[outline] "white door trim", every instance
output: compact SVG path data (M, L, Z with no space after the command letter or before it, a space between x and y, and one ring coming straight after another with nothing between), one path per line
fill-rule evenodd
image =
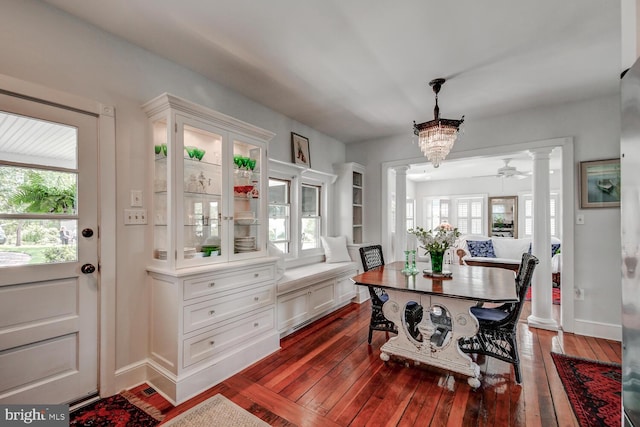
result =
M20 95L97 115L98 119L99 192L98 221L100 236L98 252L100 257L99 298L100 313L98 330L99 360L99 380L98 389L101 396L110 396L117 392L115 385L116 357L116 197L115 107L92 100L0 74L0 89Z

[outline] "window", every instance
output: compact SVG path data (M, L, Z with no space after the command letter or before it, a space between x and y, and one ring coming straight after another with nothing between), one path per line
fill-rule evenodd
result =
M269 178L269 189L268 200L269 206L268 210L269 220L269 240L285 254L290 253L290 243L291 227L290 208L291 181L283 179Z
M412 199L407 199L406 208L406 228L407 230L412 229L415 227L415 212L414 214L415 208L415 201Z
M435 199L427 199L425 206L426 219L424 229L433 229L443 223L450 223L449 216L449 211L450 203L449 199L442 199L439 198Z
M461 234L483 234L483 226L484 222L483 213L483 198L478 197L457 199L457 211L456 226Z
M550 225L549 232L552 237L560 237L559 222L559 193L550 193ZM533 233L533 197L531 194L522 195L524 202L524 237L531 237Z
M301 237L300 244L302 250L320 248L321 225L321 187L307 184L302 184L301 189L301 204L302 208L301 217Z

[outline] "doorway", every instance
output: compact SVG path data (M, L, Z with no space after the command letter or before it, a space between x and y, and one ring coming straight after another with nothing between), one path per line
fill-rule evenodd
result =
M4 404L17 403L65 403L94 394L98 391L98 315L99 311L98 204L98 115L7 94L0 93L0 183L3 187L0 199L0 226L5 237L0 249L0 375L0 402Z
M489 193L486 189L474 190L473 185L484 185L480 178L499 175L504 168L505 158L514 158L519 153L540 148L560 147L562 154L558 160L557 167L550 163L556 174L558 188L556 222L559 234L562 238L562 280L561 305L553 305L553 317L560 317L559 323L565 332L573 332L575 327L573 298L574 278L573 271L574 223L573 225L575 180L574 174L561 171L572 171L574 167L573 160L573 142L571 138L553 139L495 147L452 153L448 158L446 171L440 171L453 175L449 179L460 177L469 166L462 161L472 159L476 164L483 165L491 159L495 159L497 164L484 171L474 171L474 180L464 188L467 192L460 197L483 193L485 215ZM395 217L394 206L401 206L394 203L396 170L403 170L407 178L413 174L429 173L429 168L413 170L408 165L425 164L425 158L420 158L383 162L382 167L382 231L381 240L387 251L393 254L393 249L397 243L394 231ZM407 197L416 200L416 225L428 209L423 205L421 214L419 207L424 204L419 199L431 196L448 194L451 187L444 181L434 182L432 177L425 177L425 181L433 181L432 188L437 194L431 195L415 191L416 184L407 179L406 191ZM522 204L528 194L512 186L517 179L510 178L501 180L501 194L518 195L518 210L524 213L526 208ZM525 236L526 222L522 221L518 223L518 236ZM482 229L480 233L486 236L487 218L481 218L479 223ZM516 166L516 172L525 171L524 166L513 160L508 166ZM444 169L445 163L439 169ZM386 206L392 206L391 211ZM454 215L453 208L450 213Z

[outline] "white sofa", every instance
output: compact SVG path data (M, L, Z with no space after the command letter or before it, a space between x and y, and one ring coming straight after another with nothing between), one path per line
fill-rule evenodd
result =
M491 266L505 268L517 271L521 262L522 254L528 252L531 244L531 238L515 239L511 238L491 237L476 235L468 235L460 238L458 242L456 251L461 265ZM478 256L472 256L467 243L468 240L475 241L485 241L490 240L496 257ZM552 263L553 283L560 284L561 260L561 253L556 253L552 258ZM551 245L560 245L561 240L551 237Z

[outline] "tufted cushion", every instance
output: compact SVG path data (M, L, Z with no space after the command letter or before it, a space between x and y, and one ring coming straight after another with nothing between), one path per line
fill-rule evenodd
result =
M494 251L493 244L491 240L486 240L482 241L476 240L468 240L466 241L469 252L472 257L485 257L496 258L496 255Z

